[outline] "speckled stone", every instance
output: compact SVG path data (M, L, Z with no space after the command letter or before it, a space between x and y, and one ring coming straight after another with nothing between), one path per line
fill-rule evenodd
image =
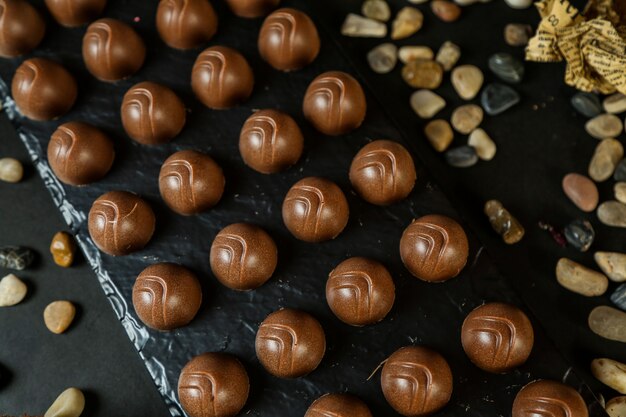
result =
M412 87L416 88L435 89L440 86L443 78L443 69L440 64L432 60L416 59L406 64L402 70L402 76L406 83Z
M495 75L505 82L514 83L519 83L522 81L524 74L524 67L522 62L511 55L507 53L496 53L491 56L488 61L488 67Z
M521 46L526 46L529 40L532 35L532 30L531 26L527 24L515 23L510 23L505 26L504 33L504 37L505 41L508 45L516 47Z
M46 412L44 417L78 417L82 414L85 404L85 398L82 392L76 388L69 388L62 392Z
M469 134L480 125L483 119L483 111L481 107L474 104L467 104L459 107L454 110L451 116L451 124L455 130L462 134Z
M592 360L591 371L595 378L604 384L612 388L621 394L626 394L626 364L613 360L605 358L601 358Z
M410 104L415 113L422 118L427 119L431 118L446 106L446 103L444 99L432 91L426 89L422 89L413 93L410 98Z
M570 245L582 252L585 252L589 249L593 242L595 237L595 232L590 222L583 219L578 219L569 223L564 229L564 234L567 241Z
M30 249L24 247L10 246L0 247L0 267L15 270L23 270L29 267L34 260L35 256L34 252Z
M604 338L611 340L622 342L626 342L626 312L614 308L609 306L598 306L591 311L588 318L588 324L590 329L595 333Z
M502 113L512 107L520 101L520 96L515 90L508 86L497 83L493 83L486 86L481 93L481 104L487 114L494 116Z
M437 53L435 60L440 64L445 71L449 71L455 66L459 59L461 55L461 50L459 46L449 41L445 41L441 46Z
M477 67L473 65L462 65L453 69L451 73L451 82L455 90L460 97L465 100L472 100L478 93L483 84L484 78L482 71Z
M599 251L594 253L594 259L602 271L614 282L626 282L626 254L615 252L607 252Z
M401 46L398 51L398 58L402 63L406 64L416 59L422 59L431 60L434 58L434 54L431 48L427 46Z
M591 118L601 114L603 110L602 105L599 98L597 94L584 92L578 92L572 96L570 101L572 105L576 111L584 116Z
M622 144L616 139L609 138L603 140L597 145L589 165L588 172L589 176L596 182L601 182L610 178L614 172L618 162L624 157L624 150Z
M599 195L597 187L593 181L586 176L575 173L569 173L562 179L562 188L567 197L581 210L587 212L591 212L596 209L599 199Z
M465 168L470 167L474 165L478 162L478 157L474 148L470 146L461 146L455 148L449 149L444 155L447 163L451 166L458 168Z
M505 243L510 244L514 244L520 241L523 237L525 233L524 228L518 220L504 207L500 201L496 200L490 200L485 203L484 212L487 216L492 227L502 238Z
M618 286L612 294L611 293L610 299L616 306L622 310L626 311L626 284L621 284L623 285Z
M603 274L588 268L578 263L566 258L561 258L558 262L556 268L556 278L560 285L571 291L587 297L598 296L604 294L608 288L608 278Z
M27 287L25 283L13 274L9 274L0 280L0 307L7 307L19 304L25 297L27 293Z
M482 160L488 161L494 158L497 150L496 144L482 128L478 128L470 133L468 141L468 145L474 147L479 158Z
M397 62L397 47L391 43L383 43L370 50L367 55L367 60L370 67L374 72L381 74L389 73L395 66Z
M626 396L618 396L620 397L615 397L608 401L606 405L605 409L609 417L622 417L626 416Z
M64 301L55 301L49 304L45 309L43 315L46 327L52 332L56 334L61 334L70 326L75 316L76 311L75 307L71 302L62 300Z
M5 182L12 183L16 183L20 181L23 177L23 167L20 161L16 159L12 158L0 158L0 180Z
M444 0L432 0L431 3L431 9L433 13L441 20L445 22L453 22L459 19L461 12L461 8L456 4L450 1Z
M589 135L597 139L615 138L621 133L624 127L622 121L616 116L612 114L608 114L601 114L589 120L585 125L585 129Z
M614 114L618 114L622 113L626 111L626 95L619 93L615 93L605 98L602 103L604 110L608 113Z
M445 120L441 119L437 119L430 122L425 126L424 131L426 137L433 148L439 152L444 152L452 142L454 137L453 131L449 123Z
M422 28L424 18L422 12L417 8L406 6L401 9L392 23L392 28L391 39L397 40L406 38L414 34Z
M622 182L626 181L626 158L624 159L623 159L618 163L614 172L613 177L615 181Z
M354 37L361 37L382 38L387 35L387 27L384 23L355 14L351 13L348 14L341 27L341 34L345 36Z
M614 191L615 199L620 202L626 204L626 182L619 182L614 185Z
M363 4L361 10L363 15L368 18L384 22L388 21L390 19L391 13L388 3L384 0L366 0Z

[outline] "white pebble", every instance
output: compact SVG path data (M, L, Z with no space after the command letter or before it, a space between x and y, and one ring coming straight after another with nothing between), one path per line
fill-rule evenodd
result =
M16 183L20 181L23 177L23 167L21 163L17 160L13 158L2 158L0 161L0 180L11 183Z
M533 0L505 0L506 4L512 8L517 9L523 9L527 8L531 6L533 2Z
M401 46L398 51L398 57L401 62L405 64L417 59L433 60L434 54L431 48L426 46Z
M393 70L397 62L397 47L391 43L384 43L377 46L368 52L367 59L370 66L373 71L380 74L384 74Z
M386 1L382 0L367 0L363 3L361 11L363 15L368 18L373 19L384 22L389 20L391 13L389 6Z
M426 89L422 89L415 92L411 95L410 102L412 108L421 118L428 119L432 117L445 107L446 103L444 99L432 91Z
M468 145L473 147L476 151L476 153L480 159L487 161L493 159L496 153L497 148L495 143L483 129L477 128L470 133L468 141Z
M607 113L618 114L622 113L626 111L626 95L620 93L616 93L606 97L603 101L603 108Z
M610 417L626 417L626 396L621 396L610 399L607 404L605 409Z
M85 404L85 399L83 394L78 388L68 388L60 394L50 407L45 413L44 417L79 417L83 411Z
M604 384L612 388L622 394L626 394L626 365L617 361L605 358L600 358L592 361L591 370L594 377Z
M350 13L347 16L342 26L341 31L342 35L353 37L368 37L381 38L387 36L387 26L383 23L356 14Z
M14 306L22 301L25 297L27 293L27 288L26 284L13 274L9 274L0 281L0 307Z

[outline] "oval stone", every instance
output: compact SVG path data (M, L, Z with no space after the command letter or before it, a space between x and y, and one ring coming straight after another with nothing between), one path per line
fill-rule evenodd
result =
M486 86L481 94L481 104L487 114L494 116L502 113L512 107L520 101L520 96L515 90L508 86L497 83L493 83Z
M414 60L419 59L433 60L434 54L431 48L427 46L401 46L398 51L398 58L402 63L406 64Z
M595 378L604 384L612 388L621 394L626 394L626 364L613 360L605 358L601 358L592 360L591 371Z
M626 396L620 396L612 399L607 402L605 409L609 417L622 417L626 416Z
M603 140L597 145L589 165L588 171L589 175L594 181L599 182L605 181L612 176L619 161L623 158L624 152L623 146L617 139L608 138Z
M483 112L482 108L474 104L466 104L468 105L463 105L455 109L451 117L451 123L455 130L462 134L469 134L480 125L483 119Z
M391 39L396 40L406 38L414 34L421 29L424 18L422 12L416 8L408 6L401 9L392 23L392 28Z
M13 274L9 274L0 280L0 307L5 307L17 305L19 303L24 299L27 293L27 287L25 283Z
M391 43L384 43L377 46L368 52L367 59L371 69L375 72L381 74L389 73L395 67L397 60L397 47Z
M614 282L626 282L626 254L615 252L607 252L599 251L594 253L594 259L601 270Z
M16 159L12 158L2 158L0 161L0 180L5 182L12 183L16 183L20 181L23 177L23 167L20 161Z
M613 114L608 114L601 114L589 120L585 125L585 129L589 135L597 139L613 138L618 136L624 128L621 120Z
M458 20L461 14L461 8L456 4L452 2L445 0L433 0L431 3L431 9L433 13L440 19L445 22L452 22Z
M425 126L424 131L426 137L431 145L436 151L441 152L445 151L453 141L454 135L453 131L449 123L445 120L441 119L437 119L430 122Z
M54 301L46 307L43 314L46 327L52 332L56 334L61 334L70 326L75 316L76 310L74 305L68 301Z
M437 53L435 60L441 65L444 71L449 71L455 66L459 59L461 55L461 51L459 46L449 41L445 41L441 46Z
M622 203L618 201L607 201L600 204L597 211L597 215L600 221L604 224L610 226L626 228L626 204Z
M432 60L416 59L406 64L402 70L402 76L406 83L412 87L417 88L435 89L440 86L443 78L443 69L440 64Z
M465 100L472 100L478 93L483 84L484 78L482 71L477 67L473 65L462 65L453 69L451 75L451 81L455 90L460 97Z
M562 188L567 197L581 210L587 212L592 212L597 206L599 199L599 195L597 187L593 181L586 176L575 173L569 173L562 179Z
M391 12L388 3L384 0L366 0L363 4L361 10L363 15L368 18L384 22L388 21L391 15Z
M610 299L612 303L622 310L626 311L626 284L623 284L619 286L615 289L615 291L611 294Z
M478 157L474 148L470 146L460 146L447 151L444 156L447 163L451 166L459 168L465 168L470 167L474 165L478 162Z
M604 99L602 104L604 109L607 113L616 114L623 113L626 109L626 95L620 93L616 93L609 96Z
M446 103L444 99L432 91L426 89L422 89L415 92L411 95L410 104L415 113L422 118L427 119L432 117L446 106Z
M520 83L523 78L524 72L524 67L522 62L515 58L511 54L505 53L496 53L489 58L488 65L490 70L503 81L511 83Z
M504 33L504 38L506 43L510 46L526 46L532 34L532 30L531 26L527 24L515 23L510 23L505 26Z
M607 306L598 306L591 311L588 318L588 323L589 327L593 332L602 337L611 340L623 342L626 342L626 313L615 308Z
M483 129L477 128L470 133L468 141L468 145L473 147L476 151L477 154L480 159L488 161L494 158L497 148L495 143Z
M387 26L383 23L376 20L367 18L353 13L349 13L343 23L341 29L341 34L345 36L354 37L361 37L382 38L387 35Z
M517 9L524 9L530 7L533 2L533 0L505 0L506 4L512 8Z
M601 273L590 269L567 258L561 258L558 262L556 268L556 278L560 285L571 291L587 297L598 296L604 294L608 288L608 278Z
M578 219L569 223L564 229L564 236L569 244L581 252L586 252L592 244L595 238L595 232L590 222L584 219Z
M620 202L626 204L626 182L619 182L614 185L614 191L615 199Z
M584 92L578 92L572 96L570 101L572 106L576 111L584 116L591 118L596 116L602 113L602 105L599 98L597 94Z
M57 398L46 412L44 417L78 417L82 414L85 404L85 399L83 394L78 388L68 388L57 397Z

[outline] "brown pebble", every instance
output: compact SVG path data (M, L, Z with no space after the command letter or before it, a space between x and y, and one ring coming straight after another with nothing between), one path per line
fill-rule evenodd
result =
M457 21L461 14L461 8L456 4L446 0L433 0L431 3L431 9L434 14L440 19L445 22L452 22Z
M592 212L598 206L599 196L598 190L594 182L586 176L575 173L569 173L562 179L562 188L567 197L581 210L587 212Z
M439 87L443 78L443 69L441 65L434 60L417 59L405 65L402 70L402 76L406 83L415 88L435 89Z
M566 258L561 258L558 262L556 268L556 277L559 284L565 288L571 291L587 297L599 296L605 293L609 285L608 278L604 275L596 271L590 269L578 263Z
M46 327L52 332L56 334L61 334L70 326L75 316L76 310L74 305L68 301L54 301L46 307L43 314Z
M433 148L439 152L444 152L449 147L453 140L454 136L453 130L448 122L442 119L438 119L430 122L425 126L424 131L426 137Z
M523 238L525 231L523 227L516 218L512 216L510 212L497 200L490 200L486 202L484 209L484 213L488 216L491 226L497 233L501 235L504 242L508 244L513 244L518 242Z
M451 117L451 123L455 130L462 134L469 134L480 125L483 119L483 111L480 106L473 104L466 104L468 105L463 105L454 110Z
M57 232L53 238L50 247L50 251L56 264L62 267L68 267L72 265L76 250L76 245L73 237L69 234L65 232Z
M529 40L532 33L532 29L530 25L518 23L511 23L507 24L504 30L504 38L506 43L511 46L526 46Z

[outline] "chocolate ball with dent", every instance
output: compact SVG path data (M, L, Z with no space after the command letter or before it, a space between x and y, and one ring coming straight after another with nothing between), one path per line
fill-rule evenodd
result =
M395 296L395 286L392 278L387 269L380 263L370 259L359 257L354 257L341 262L329 275L326 285L326 299L330 308L339 319L348 324L356 326L362 326L379 322L388 314L394 304Z
M525 363L532 350L534 341L534 334L532 324L524 312L515 306L503 303L488 303L473 310L466 318L462 327L461 338L463 349L472 362L481 369L494 373L501 373L509 371Z
M202 291L200 283L196 275L183 266L171 263L159 263L150 266L143 270L135 281L132 292L132 300L135 311L143 323L152 329L161 330L172 330L187 325L196 315L202 303Z
M121 108L121 117L123 126L126 132L133 140L146 145L155 145L167 143L181 132L186 122L186 112L184 104L176 94L169 88L153 82L140 82L129 89L124 96Z
M309 242L320 242L333 239L341 233L347 224L349 217L349 206L344 194L336 184L326 179L317 177L308 177L299 181L292 186L285 197L282 208L282 216L287 229L298 239Z
M126 255L141 249L150 241L155 229L155 215L148 203L133 193L122 191L111 191L100 196L93 204L89 212L88 221L89 234L96 245L100 250L110 255L117 256Z
M246 165L259 172L267 174L283 171L296 163L300 158L303 152L304 140L300 129L292 117L278 110L267 109L255 112L246 121L241 130L239 141L239 150Z
M233 356L223 353L205 353L195 357L188 362L182 370L178 382L178 397L183 408L190 417L233 417L238 414L247 402L250 386L248 375L240 361Z
M102 18L90 24L83 38L82 47L83 60L89 72L98 79L102 81L116 81L129 77L137 72L142 66L145 60L146 50L144 42L134 29L119 20L108 18Z
M347 73L338 71L331 71L322 74L313 80L306 91L303 104L303 111L306 118L317 130L327 135L338 135L345 134L359 127L365 118L367 105L365 95L362 88L357 80Z
M333 416L334 417L372 417L372 413L364 402L354 395L339 393L330 393L322 396L313 402L306 412L305 417Z
M28 2L24 0L0 0L0 57L5 57L9 58L19 56L27 53L34 49L42 40L45 34L46 26L44 20L38 11Z
M441 409L449 402L453 389L453 376L450 368L445 358L435 351L419 346L407 346L399 349L388 358L383 367L381 377L381 384L384 396L393 409L406 417L417 417L431 414Z
M103 178L109 171L115 159L115 153L113 144L106 134L92 125L82 122L72 121L59 126L50 138L47 150L48 161L57 178L66 184L77 186L89 184Z
M559 382L548 380L537 380L526 385L519 391L513 403L512 412L512 417L531 417L547 415L561 415L571 417L588 417L588 409L583 398L574 388Z
M218 25L218 18L211 4L208 0L161 0L157 8L156 25L157 29L162 40L172 48L183 49L195 48L210 40L215 35Z
M17 69L12 80L11 92L20 113L33 120L42 121L55 119L67 113L75 103L78 92L77 84L73 76L61 65L53 61L43 58L32 58L24 61Z
M252 92L254 84L254 75L245 57L235 50L224 46L215 46L206 49L199 54L193 66L191 86L197 98L206 106L213 109L223 109L232 107L248 99Z
M240 17L249 18L257 18L266 15L275 8L279 6L280 0L226 0L226 2L234 14Z
M449 217L441 215L427 215L413 221L404 231L400 243L400 253L402 261L411 274L422 280L430 282L441 282L457 276L467 263L469 248L467 237L461 225Z
M283 71L290 71L302 68L314 61L320 51L320 39L315 25L308 15L298 10L290 8L282 8L269 15L265 20L260 31L258 41L258 47L261 57L275 69Z
M365 200L373 204L382 205L389 205L402 200L410 194L414 187L416 179L416 172L414 162L409 152L401 145L395 142L387 140L376 140L363 147L354 158L351 165L349 175L350 180L357 193Z
M56 21L63 26L68 27L76 27L84 25L94 20L101 14L107 4L107 0L45 0L46 6Z
M159 188L161 196L170 209L181 215L193 215L204 211L216 205L221 198L224 190L225 180L221 167L208 155L192 150L184 150L172 154L162 165L159 176Z
M236 223L226 227L219 232L213 241L210 252L210 264L212 272L223 285L236 290L251 290L261 286L272 276L277 264L277 247L270 235L258 226L244 223Z
M325 354L326 344L324 330L318 321L308 313L299 310L289 309L282 309L271 314L262 322L256 335L255 346L257 356L260 362L267 371L273 375L284 378L295 378L308 374L317 368Z

